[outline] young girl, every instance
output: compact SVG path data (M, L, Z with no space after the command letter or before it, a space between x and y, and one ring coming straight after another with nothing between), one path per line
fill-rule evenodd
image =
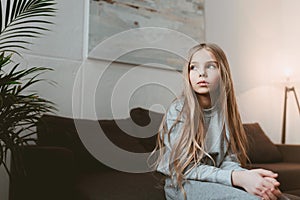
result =
M281 192L277 188L280 183L276 180L277 174L263 169L247 170L241 167L245 165L247 158L246 151L247 141L238 110L235 96L228 62L224 53L216 44L199 44L191 49L187 64L183 69L184 85L183 95L172 103L163 119L158 137L156 150L160 150L157 162L157 170L166 175L165 186L165 194L167 199L174 199L178 200L183 199L191 200L220 199L230 199L247 200L258 199L273 200L277 199L281 196Z

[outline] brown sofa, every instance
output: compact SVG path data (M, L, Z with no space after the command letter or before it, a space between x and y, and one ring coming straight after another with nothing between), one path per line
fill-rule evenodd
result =
M78 134L72 118L68 118L56 116L44 115L38 124L38 145L25 148L24 152L24 160L27 176L10 183L10 200L26 199L35 200L33 199L94 200L111 200L118 199L143 200L164 199L163 184L163 176L157 172L139 173L129 173L116 170L106 166L92 156L83 145ZM282 191L300 196L300 146L292 145L275 145L271 142L257 123L243 125L250 139L250 147L249 156L252 162L247 166L250 168L266 168L279 173L280 187ZM90 127L96 122L100 125L106 136L116 145L125 150L138 153L149 152L154 148L156 139L155 133L159 125L162 118L162 114L153 112L140 108L135 108L130 111L131 118L115 120L102 120L96 121L80 119L80 123L83 130L90 131ZM119 124L125 125L127 130L135 132L136 137L127 134L119 128ZM144 138L143 135L152 136Z

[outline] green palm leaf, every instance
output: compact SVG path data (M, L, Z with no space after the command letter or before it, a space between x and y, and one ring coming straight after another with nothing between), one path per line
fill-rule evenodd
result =
M12 155L12 161L16 175L24 175L25 173L22 165L21 148L24 145L30 144L36 140L32 137L37 133L34 128L39 119L43 114L56 111L55 105L52 102L40 97L35 93L27 90L32 86L40 82L44 82L46 80L38 78L41 74L52 69L43 67L31 67L27 69L19 69L20 64L14 64L12 61L13 54L19 54L18 50L23 49L27 49L26 46L31 43L27 39L38 37L49 29L42 25L53 24L47 19L53 16L56 11L54 7L55 3L54 0L1 0L0 7L0 13L1 17L0 22L0 165L2 164L10 176L6 161L7 153L9 150ZM9 71L6 70L6 66L10 66Z
M0 52L7 51L16 53L18 49L27 49L26 44L31 43L26 40L29 38L33 38L37 37L43 33L43 32L49 30L46 28L41 26L41 24L52 24L52 22L48 21L46 17L52 17L57 9L53 8L55 4L54 0L6 0L4 4L1 3L0 8L1 19L0 22ZM28 23L31 26L27 26ZM2 6L5 5L5 7Z
M26 69L19 70L18 67L21 65L16 64L6 73L3 68L11 63L11 55L5 56L3 51L0 55L0 71L1 69L0 78L0 128L0 164L4 165L5 169L7 169L5 159L6 161L7 148L16 156L13 160L13 162L17 163L17 174L24 174L19 156L20 152L20 147L35 141L31 136L36 134L36 131L33 129L41 116L45 113L50 113L56 110L55 106L52 102L40 97L35 93L28 93L28 88L44 80L37 78L44 72L51 70L50 68L40 67L33 67Z

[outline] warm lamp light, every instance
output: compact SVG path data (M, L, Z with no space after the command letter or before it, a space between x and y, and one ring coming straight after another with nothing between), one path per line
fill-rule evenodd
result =
M300 108L299 101L297 96L296 91L294 86L289 86L290 82L290 78L291 72L290 70L286 70L285 76L286 75L287 86L285 86L284 99L283 119L282 126L282 134L281 143L284 144L285 144L286 134L286 122L287 104L288 92L293 92L297 105L299 113L300 115Z
M290 80L290 78L292 74L292 70L290 68L286 68L284 71L285 76L288 83Z

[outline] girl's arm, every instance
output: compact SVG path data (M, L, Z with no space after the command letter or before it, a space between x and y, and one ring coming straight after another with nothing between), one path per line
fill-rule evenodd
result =
M188 179L203 181L219 183L226 185L232 186L231 175L233 170L231 169L223 169L208 165L203 164L199 164L199 165L189 171L185 174L185 178ZM169 170L170 149L168 144L166 147L165 151L164 158L156 170L168 176L172 176Z
M240 170L246 170L246 169L241 167L240 163L236 155L237 154L229 153L228 151L228 154L224 159L220 167L222 169Z

